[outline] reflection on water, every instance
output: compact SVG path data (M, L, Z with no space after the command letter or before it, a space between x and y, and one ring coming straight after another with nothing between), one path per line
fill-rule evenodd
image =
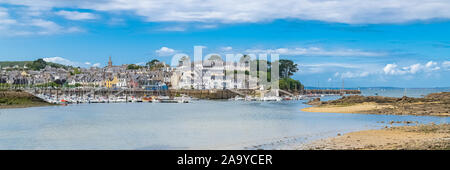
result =
M0 117L0 149L253 149L257 148L272 149L287 149L294 148L303 142L323 137L334 136L338 133L374 128L384 127L388 123L376 123L383 121L418 121L422 123L434 122L439 123L449 122L449 118L433 117L351 114L323 113L307 113L299 110L307 106L301 101L269 102L219 101L197 101L189 104L138 103L98 104L86 104L50 107L41 107L17 109L2 109Z

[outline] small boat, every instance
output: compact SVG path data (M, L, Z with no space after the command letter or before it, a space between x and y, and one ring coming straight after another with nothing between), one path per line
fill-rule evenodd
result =
M263 96L262 101L280 101L283 99L280 97L275 96L272 96L268 97L264 97Z
M244 100L246 99L240 96L237 96L233 99L236 101Z
M143 97L142 100L142 102L152 102L153 100L153 98L151 97Z
M182 95L181 97L175 97L174 100L175 100L179 103L189 103L191 99L190 97L186 95Z
M245 99L245 101L256 101L257 99L251 96L246 96Z

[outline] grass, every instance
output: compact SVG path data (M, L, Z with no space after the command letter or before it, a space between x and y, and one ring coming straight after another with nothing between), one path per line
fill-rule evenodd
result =
M42 106L53 105L41 99L31 95L25 92L19 91L0 91L0 108L20 108L25 107Z

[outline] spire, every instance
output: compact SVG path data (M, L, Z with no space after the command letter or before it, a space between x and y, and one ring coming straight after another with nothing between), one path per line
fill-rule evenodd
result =
M108 67L112 67L112 63L111 56L109 56Z

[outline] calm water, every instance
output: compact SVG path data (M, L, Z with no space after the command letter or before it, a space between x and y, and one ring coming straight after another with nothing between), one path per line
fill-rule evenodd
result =
M395 97L401 97L405 95L409 97L422 97L430 93L446 92L450 92L450 88L423 88L403 89L399 89L401 88L395 89L373 88L370 88L366 89L361 89L362 95L369 96L373 96L377 94L380 96Z
M450 122L450 118L383 115L348 114L326 113L309 113L300 111L301 108L308 107L300 101L270 102L218 101L194 101L193 103L183 104L140 103L104 104L86 104L50 107L41 107L18 109L6 109L0 110L0 149L253 149L257 148L272 149L291 149L299 147L302 143L347 132L366 129L380 128L386 126L388 121L418 121L423 124L431 122L440 123Z

